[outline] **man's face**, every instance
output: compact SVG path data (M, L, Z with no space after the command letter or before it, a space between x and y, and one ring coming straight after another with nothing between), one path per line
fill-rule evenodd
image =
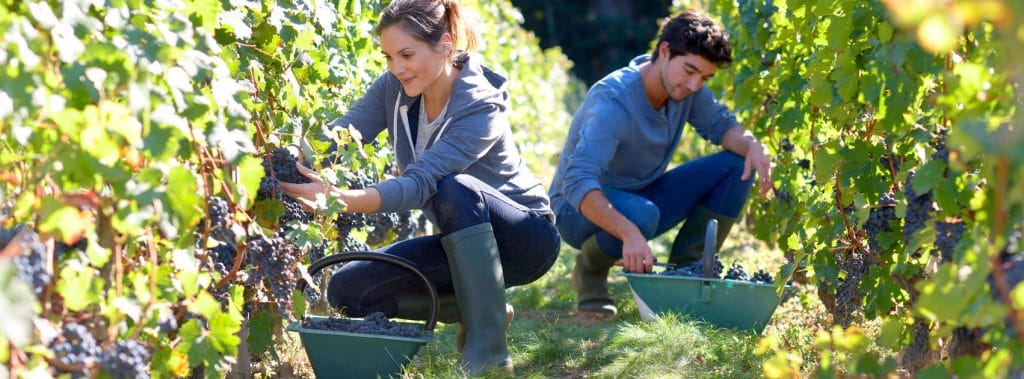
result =
M667 61L662 67L661 74L662 83L669 97L675 101L681 101L701 88L705 82L713 76L717 69L717 65L698 55L687 54L676 56ZM666 47L665 54L660 56L659 60L669 55Z

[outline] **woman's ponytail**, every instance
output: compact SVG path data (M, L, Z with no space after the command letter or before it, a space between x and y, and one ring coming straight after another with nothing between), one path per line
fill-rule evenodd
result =
M462 6L455 0L439 0L445 10L445 19L447 26L447 32L452 36L455 41L455 49L461 49L467 51L471 51L476 50L479 46L479 38L472 22L463 11Z

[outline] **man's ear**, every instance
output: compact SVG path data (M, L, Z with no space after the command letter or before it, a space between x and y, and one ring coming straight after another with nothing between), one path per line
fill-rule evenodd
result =
M663 58L663 56L665 60L668 60L670 55L671 51L670 52L669 42L665 41L663 41L659 43L658 48L658 58L659 60Z

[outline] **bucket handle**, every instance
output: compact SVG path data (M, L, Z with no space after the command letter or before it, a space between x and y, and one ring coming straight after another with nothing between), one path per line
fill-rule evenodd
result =
M421 271L417 269L413 263L406 259L398 256L384 253L362 252L351 252L347 253L329 255L314 262L310 265L307 271L311 277L326 267L345 262L352 261L375 261L389 263L410 271L422 280L428 291L431 301L431 312L429 317L425 326L425 331L433 331L436 324L439 308L439 303L437 291L435 287ZM303 277L299 282L297 287L300 292L304 291L308 285Z
M716 259L716 246L717 238L718 220L712 219L708 221L706 232L703 256L703 276L709 278L718 278L714 273Z

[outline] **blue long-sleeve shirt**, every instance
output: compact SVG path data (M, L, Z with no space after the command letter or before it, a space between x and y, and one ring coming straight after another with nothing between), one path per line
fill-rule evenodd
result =
M678 144L685 123L692 125L701 137L719 146L728 129L738 125L737 120L724 105L716 101L711 91L705 86L681 101L668 100L666 109L655 110L649 105L638 66L649 60L650 55L642 55L633 59L628 66L611 73L592 86L582 104L574 115L557 170L549 191L552 208L557 214L566 201L578 210L585 194L591 190L606 187L628 190L644 188L664 173Z
M345 127L351 125L369 142L386 129L390 134L400 176L373 185L381 195L380 212L394 212L420 208L433 222L435 213L428 201L435 193L438 181L446 175L464 173L472 176L491 186L518 203L540 213L550 213L548 200L541 181L529 172L514 143L508 118L509 97L506 79L481 64L477 55L466 55L462 68L455 79L443 123L430 137L425 150L419 154L415 153L420 97L407 97L398 79L389 72L382 73L363 96L344 116L331 122L330 127Z

